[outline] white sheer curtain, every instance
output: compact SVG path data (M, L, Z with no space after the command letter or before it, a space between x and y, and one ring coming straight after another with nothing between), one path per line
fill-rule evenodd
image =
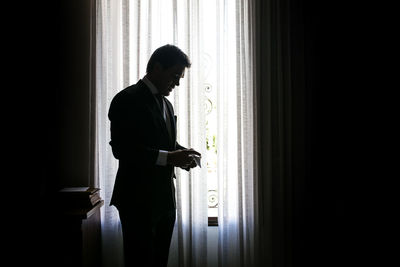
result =
M219 18L218 33L219 50L218 54L218 141L218 156L219 202L219 266L233 267L238 266L255 266L254 251L254 178L255 169L254 162L254 105L253 93L254 89L253 80L253 56L252 39L253 30L251 1L243 0L235 1L218 1Z
M106 204L102 207L101 216L102 266L109 266L124 267L123 254L122 231L120 222L118 212L114 206L109 206L113 188L116 173L118 166L118 162L113 157L109 143L110 139L110 125L107 115L110 102L113 97L119 90L123 89L122 60L122 30L120 1L96 1L96 145L97 171L101 195Z
M147 0L98 0L96 11L97 52L96 59L96 109L97 115L96 128L97 174L105 203L102 213L103 266L123 266L121 229L117 210L109 205L118 163L113 157L108 143L110 139L107 113L111 99L116 93L144 76L147 62L152 52L158 47L167 43L175 44L188 54L192 62L192 66L187 72L180 85L169 98L173 104L178 120L178 141L181 145L194 148L203 154L202 162L207 162L205 132L205 86L212 82L217 92L217 145L218 149L217 164L219 191L219 237L218 252L219 266L255 266L254 249L255 218L254 181L255 174L254 155L255 142L254 135L254 79L252 42L253 38L253 10L252 1L244 0ZM177 217L170 252L169 266L207 266L207 169L204 165L189 172L176 170L177 204ZM214 26L204 28L205 20L209 20L213 16ZM213 54L212 67L205 56Z
M152 1L128 0L98 0L97 4L96 17L97 44L96 92L97 100L97 140L98 176L105 204L102 214L103 266L123 266L122 253L122 240L121 229L117 210L109 205L118 163L113 157L108 143L110 140L107 113L111 99L116 93L144 76L147 62L152 52L158 47L168 43L176 45L189 55L193 65L187 72L179 87L168 98L173 103L175 112L178 117L178 141L181 145L194 148L205 155L206 144L205 139L205 131L204 96L201 61L202 48L201 41L201 1L173 0ZM170 252L170 259L169 266L207 266L207 189L206 168L196 168L189 172L176 170L177 204L177 217Z

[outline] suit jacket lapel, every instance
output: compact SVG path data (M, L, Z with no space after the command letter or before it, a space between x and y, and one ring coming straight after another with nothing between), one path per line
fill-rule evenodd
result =
M176 125L175 118L172 106L169 102L169 101L166 100L165 102L166 106L166 112L168 112L168 115L170 120L171 134L171 138L172 144L174 144L176 140Z

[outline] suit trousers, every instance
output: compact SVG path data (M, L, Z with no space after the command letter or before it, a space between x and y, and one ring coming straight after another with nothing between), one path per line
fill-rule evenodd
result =
M174 210L166 211L159 215L157 221L152 223L149 218L144 218L143 214L138 214L134 209L118 208L122 228L124 252L125 267L131 267L135 266L146 267L166 267L168 263L169 250L176 216L176 211Z

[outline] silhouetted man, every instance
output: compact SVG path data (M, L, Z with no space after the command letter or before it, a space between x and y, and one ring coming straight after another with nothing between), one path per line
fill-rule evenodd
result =
M154 51L148 63L145 76L135 84L128 87L116 94L111 103L108 115L111 123L111 145L114 157L120 161L110 205L115 205L118 209L121 222L124 242L124 253L126 266L167 266L169 250L176 214L175 188L173 183L174 173L174 167L180 167L187 170L196 166L193 155L201 156L197 151L183 147L176 142L176 119L172 105L166 98L183 77L185 69L191 66L189 58L178 47L171 45L165 45Z

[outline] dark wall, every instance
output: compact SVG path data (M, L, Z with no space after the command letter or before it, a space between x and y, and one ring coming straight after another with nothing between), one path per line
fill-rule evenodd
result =
M337 90L344 78L337 75L337 68L340 64L340 37L337 33L341 27L335 16L341 14L333 7L318 1L293 0L290 7L291 17L291 45L293 82L292 86L293 100L293 127L292 131L293 139L293 249L293 266L339 266L348 257L346 243L348 239L348 232L344 223L344 203L347 198L346 193L346 179L348 179L341 149L345 149L340 142L343 131L343 125L339 119L341 115L336 106L341 104Z
M46 262L53 264L55 255L59 252L58 248L63 246L59 233L60 222L57 214L60 208L55 197L56 190L66 186L89 186L89 140L90 76L89 72L90 54L90 0L61 0L36 3L32 9L27 8L27 24L23 40L26 45L24 49L29 55L25 60L24 70L26 74L20 82L24 91L24 125L20 124L19 131L22 137L18 137L18 153L23 152L23 164L19 166L20 173L29 184L22 184L30 190L29 195L22 201L23 205L30 204L27 213L23 213L22 226L18 228L23 235L23 244L27 245L27 250L34 255L40 266Z
M59 116L60 120L59 129L59 146L60 156L59 173L61 186L88 186L89 176L89 146L90 82L90 40L91 36L90 31L90 22L91 18L90 1L69 0L60 2L61 8L60 16L61 20L59 33L60 35L60 96Z
M13 163L8 166L18 178L13 180L20 186L24 185L29 193L29 199L41 201L62 186L83 186L89 183L89 79L90 17L89 0L62 0L23 3L23 8L17 5L4 7L7 13L19 13L12 18L15 22L5 26L8 38L3 42L9 46L3 54L4 66L7 71L6 77L11 81L4 83L8 93L2 104L7 107L3 113L8 120L2 133L8 134L9 138L4 138L4 143L8 149L7 158Z
M305 167L304 179L294 179L294 246L294 262L301 266L341 266L345 262L351 265L359 265L363 262L381 262L385 257L379 257L374 231L383 237L382 230L386 227L378 227L380 221L384 221L379 210L389 202L379 205L378 188L382 173L375 173L381 153L375 153L373 144L379 139L374 131L383 130L372 121L379 111L378 103L379 94L367 88L376 88L372 85L376 76L370 72L375 63L371 58L374 50L369 46L375 46L375 41L370 39L368 24L370 13L361 13L361 9L366 10L367 6L350 3L346 4L318 1L292 0L292 13L294 58L301 61L304 54L304 87L297 85L298 106L304 113L295 114L299 119L297 129L302 130L304 125L305 149L304 166L299 153L297 160L299 170ZM369 92L374 92L375 96L368 98ZM364 41L363 31L369 32ZM302 151L300 138L298 151ZM305 108L301 108L303 96ZM382 90L379 85L376 90Z
M43 65L43 70L40 74L41 89L35 97L38 104L40 131L39 137L40 141L36 146L41 155L42 164L38 164L41 174L41 184L40 193L47 196L63 186L89 186L89 144L90 72L90 1L68 0L56 2L51 18L46 16L41 25L43 56L39 59Z

